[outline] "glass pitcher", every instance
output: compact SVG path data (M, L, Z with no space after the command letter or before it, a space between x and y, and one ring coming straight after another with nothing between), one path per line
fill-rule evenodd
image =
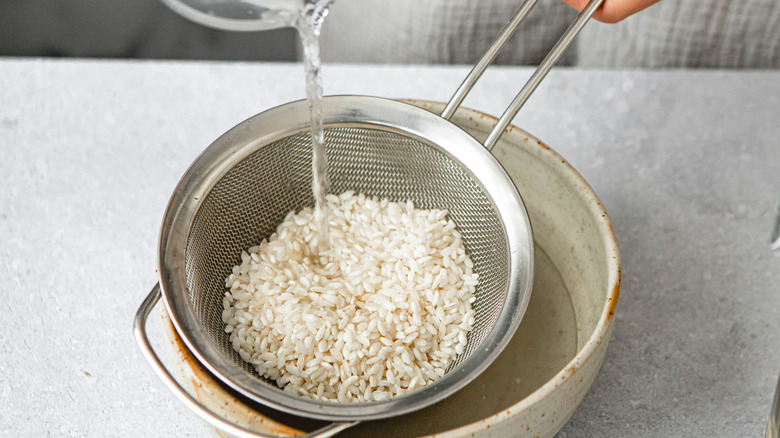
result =
M287 27L294 27L298 19L303 16L325 15L332 0L160 0L177 13L190 20L199 24L218 29L232 31L259 31Z

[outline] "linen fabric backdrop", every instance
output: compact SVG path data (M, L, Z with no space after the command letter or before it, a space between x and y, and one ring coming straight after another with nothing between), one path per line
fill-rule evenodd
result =
M157 0L39 0L35 1L9 0L0 3L0 56L49 56L293 61L301 57L295 32L290 29L248 33L239 33L208 29L178 16ZM780 68L780 0L663 0L655 5L617 24L589 23L560 60L560 65L609 68ZM473 64L486 49L522 1L515 0L336 0L323 30L321 51L324 62ZM497 58L497 64L531 65L540 62L577 13L559 0L541 0Z

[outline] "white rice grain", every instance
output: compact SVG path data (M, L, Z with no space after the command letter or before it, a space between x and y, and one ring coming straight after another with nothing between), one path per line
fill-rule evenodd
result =
M288 215L269 239L241 253L241 262L227 279L222 318L234 349L262 375L273 380L286 391L315 399L345 403L379 401L423 387L442 377L445 370L466 347L468 333L474 325L474 291L478 280L459 233L445 211L416 209L411 201L396 203L346 192L327 196L329 247L323 251L315 247L317 228L313 210L309 208Z

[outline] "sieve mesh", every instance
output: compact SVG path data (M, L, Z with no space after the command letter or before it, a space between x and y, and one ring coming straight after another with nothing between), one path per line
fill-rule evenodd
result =
M491 201L463 164L457 162L438 149L410 137L381 129L358 127L330 127L325 130L331 194L349 190L396 201L412 200L417 208L446 208L459 230L480 280L476 290L475 323L464 352L458 356L448 371L453 369L477 350L499 317L505 298L510 274L508 245L503 225ZM187 289L190 306L208 337L226 356L250 374L258 374L233 351L222 321L222 299L226 290L224 282L234 265L239 264L241 251L260 242L271 234L289 211L313 205L311 186L311 140L308 132L300 132L262 146L238 162L218 180L202 202L195 216L186 244L184 258Z

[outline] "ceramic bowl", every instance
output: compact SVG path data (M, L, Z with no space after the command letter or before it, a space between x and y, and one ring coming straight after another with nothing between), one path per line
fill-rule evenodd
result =
M362 423L343 432L338 436L400 437L404 436L469 437L549 437L558 432L578 407L600 368L613 326L620 285L620 260L618 246L610 221L598 198L587 183L565 159L530 134L516 127L509 127L492 151L511 176L523 198L532 223L535 247L535 278L531 300L520 327L501 356L473 382L445 400L427 408L399 417ZM326 423L284 414L253 402L233 392L208 373L181 342L162 306L161 310L168 368L184 388L203 405L226 421L267 436L299 435L318 428ZM469 109L460 109L451 120L481 141L497 120L489 116ZM437 113L443 109L443 103L408 101Z

